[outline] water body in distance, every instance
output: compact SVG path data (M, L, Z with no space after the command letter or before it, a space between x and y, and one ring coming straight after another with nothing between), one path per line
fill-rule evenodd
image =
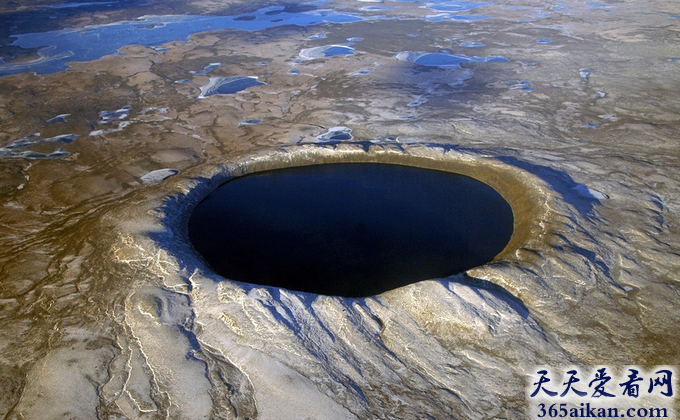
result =
M453 275L492 260L508 243L513 232L513 214L510 205L492 188L474 179L452 173L398 165L365 163L342 163L289 168L257 173L234 179L220 186L196 207L189 220L189 237L195 248L220 275L233 280L319 294L353 297L369 296L422 280Z

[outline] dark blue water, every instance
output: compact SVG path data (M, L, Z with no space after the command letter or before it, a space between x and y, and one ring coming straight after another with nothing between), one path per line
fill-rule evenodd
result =
M492 188L474 179L446 172L396 165L351 163L320 165L263 172L235 179L221 186L197 206L189 221L189 236L195 248L218 273L233 280L319 294L355 297L373 295L420 280L449 276L490 261L506 246L513 231L513 215L509 204Z

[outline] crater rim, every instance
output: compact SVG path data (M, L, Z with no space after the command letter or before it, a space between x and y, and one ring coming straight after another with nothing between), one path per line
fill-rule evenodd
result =
M500 161L497 157L469 149L463 149L448 145L419 143L409 144L352 142L333 144L304 144L241 154L226 162L203 165L185 173L183 178L174 181L184 194L176 202L179 208L174 210L181 212L179 231L177 225L172 229L181 235L194 266L206 275L217 281L227 280L257 287L280 287L245 282L225 277L214 270L194 247L188 237L188 221L197 205L220 186L233 179L260 172L296 167L336 163L373 163L392 164L447 172L472 178L492 188L509 204L514 218L512 235L504 249L488 262L453 275L458 275L503 262L520 262L520 249L534 249L542 244L547 233L545 220L550 217L546 203L546 190L540 179L523 169ZM297 293L311 293L302 291L292 290Z

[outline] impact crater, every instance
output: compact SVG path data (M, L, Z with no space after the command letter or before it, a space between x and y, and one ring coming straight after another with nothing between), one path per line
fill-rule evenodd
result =
M286 157L250 158L194 206L188 221L188 236L193 247L216 273L231 280L317 294L350 297L367 297L423 280L451 276L509 255L527 236L526 216L517 220L513 201L522 207L526 205L513 180L507 181L498 165L476 165L468 161L449 162L405 154L339 153L334 157L323 152L317 157L308 150L301 154L278 150ZM509 191L510 203L498 190L499 185ZM493 187L479 179L478 173L486 174Z

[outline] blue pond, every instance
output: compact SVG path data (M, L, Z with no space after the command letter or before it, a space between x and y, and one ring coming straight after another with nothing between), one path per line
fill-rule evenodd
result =
M456 55L444 53L412 52L406 51L395 54L395 57L399 60L409 62L420 65L437 67L460 68L460 64L464 63L487 62L505 62L510 61L506 58L501 56L479 57L475 56L471 57L463 55Z
M251 87L261 85L265 85L265 83L258 81L258 78L253 76L235 76L233 77L211 77L209 83L201 87L201 92L199 99L218 94L233 94Z
M313 60L321 58L332 57L344 55L355 55L354 49L348 46L340 45L328 45L326 46L320 46L302 50L299 55L302 60Z

